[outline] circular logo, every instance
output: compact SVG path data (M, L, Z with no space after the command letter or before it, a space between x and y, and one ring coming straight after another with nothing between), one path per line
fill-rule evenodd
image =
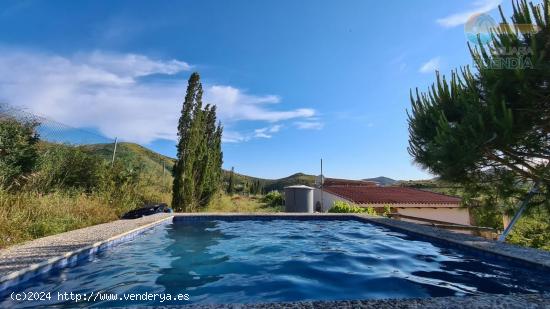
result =
M469 41L475 44L487 44L491 42L491 33L495 30L498 25L491 16L482 13L472 15L467 21L465 25L465 33L468 40Z

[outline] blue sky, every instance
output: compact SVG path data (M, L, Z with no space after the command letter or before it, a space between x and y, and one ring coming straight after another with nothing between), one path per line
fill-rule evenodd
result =
M0 7L0 100L73 126L91 128L110 138L136 142L173 157L176 124L188 77L192 71L200 72L205 89L205 101L218 105L225 132L223 145L225 168L235 167L237 172L265 178L279 178L298 172L319 174L319 158L324 158L325 175L357 179L382 175L398 179L416 179L433 177L413 164L407 152L408 137L406 117L410 88L427 89L433 80L436 68L446 74L457 66L470 64L463 24L474 13L487 12L498 20L497 7L499 0L438 1L434 0L338 1L303 0L235 1L1 1ZM505 13L510 14L510 3L504 0Z

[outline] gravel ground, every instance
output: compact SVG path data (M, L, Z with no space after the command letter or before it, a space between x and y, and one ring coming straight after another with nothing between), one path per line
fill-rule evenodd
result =
M269 308L280 309L325 309L342 308L349 309L353 308L406 309L420 308L431 309L438 309L442 308L451 309L460 309L464 308L473 309L490 308L505 309L537 309L550 308L550 294L525 294L523 295L490 295L463 297L442 297L418 299L399 299L377 300L337 301L290 302L286 303L276 303L254 304L245 305L241 304L213 305L194 305L139 307L139 308L162 309L240 309L265 309Z

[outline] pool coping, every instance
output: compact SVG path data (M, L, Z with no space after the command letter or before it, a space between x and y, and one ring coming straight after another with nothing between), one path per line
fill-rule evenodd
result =
M454 308L483 309L492 308L521 309L550 308L550 294L521 294L501 295L487 294L489 295L463 297L459 296L445 297L421 298L397 299L353 300L313 301L286 302L270 303L246 304L214 304L208 305L192 304L188 305L132 306L128 308L169 309L242 309L332 309L336 308L343 309L371 308L382 309L392 309L396 308L405 309L416 309L420 308L427 309Z
M356 220L386 227L399 232L419 237L425 240L448 244L467 250L499 257L521 263L528 267L537 267L546 271L550 271L550 252L493 241L474 236L452 232L418 224L381 217L358 214L318 214L296 213L178 213L174 214L159 214L132 220L119 220L42 238L0 250L0 294L9 288L54 269L62 268L73 265L78 261L86 258L90 258L102 251L117 244L134 238L145 231L161 224L189 220L268 220L279 219L313 220L320 219L328 220L337 219ZM83 239L73 246L66 246L70 250L60 251L56 250L56 246L79 238ZM36 262L36 256L41 252L45 252L46 257ZM11 271L6 271L6 266L9 262L16 264ZM550 301L546 295L545 305Z
M103 251L119 243L133 239L142 233L160 224L172 222L173 214L158 214L131 220L119 220L70 231L33 240L6 248L0 250L0 294L8 289L54 269L59 269L70 266L83 259L90 258Z

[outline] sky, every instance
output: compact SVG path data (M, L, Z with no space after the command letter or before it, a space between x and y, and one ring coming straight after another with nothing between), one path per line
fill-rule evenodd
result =
M204 102L218 105L218 119L224 125L223 148L225 169L234 167L236 172L264 178L281 178L297 172L319 174L322 157L325 176L355 179L383 176L399 179L423 179L434 177L416 164L408 153L407 111L410 107L410 89L427 90L434 80L436 69L445 75L458 66L471 65L463 25L473 13L486 13L499 20L497 6L502 3L506 16L511 14L510 2L495 0L414 1L396 0L374 1L359 0L337 1L312 0L212 1L2 1L0 6L0 102L4 102L77 128L86 128L109 138L138 143L166 155L175 156L176 129L189 75L195 71L200 73L205 91Z

